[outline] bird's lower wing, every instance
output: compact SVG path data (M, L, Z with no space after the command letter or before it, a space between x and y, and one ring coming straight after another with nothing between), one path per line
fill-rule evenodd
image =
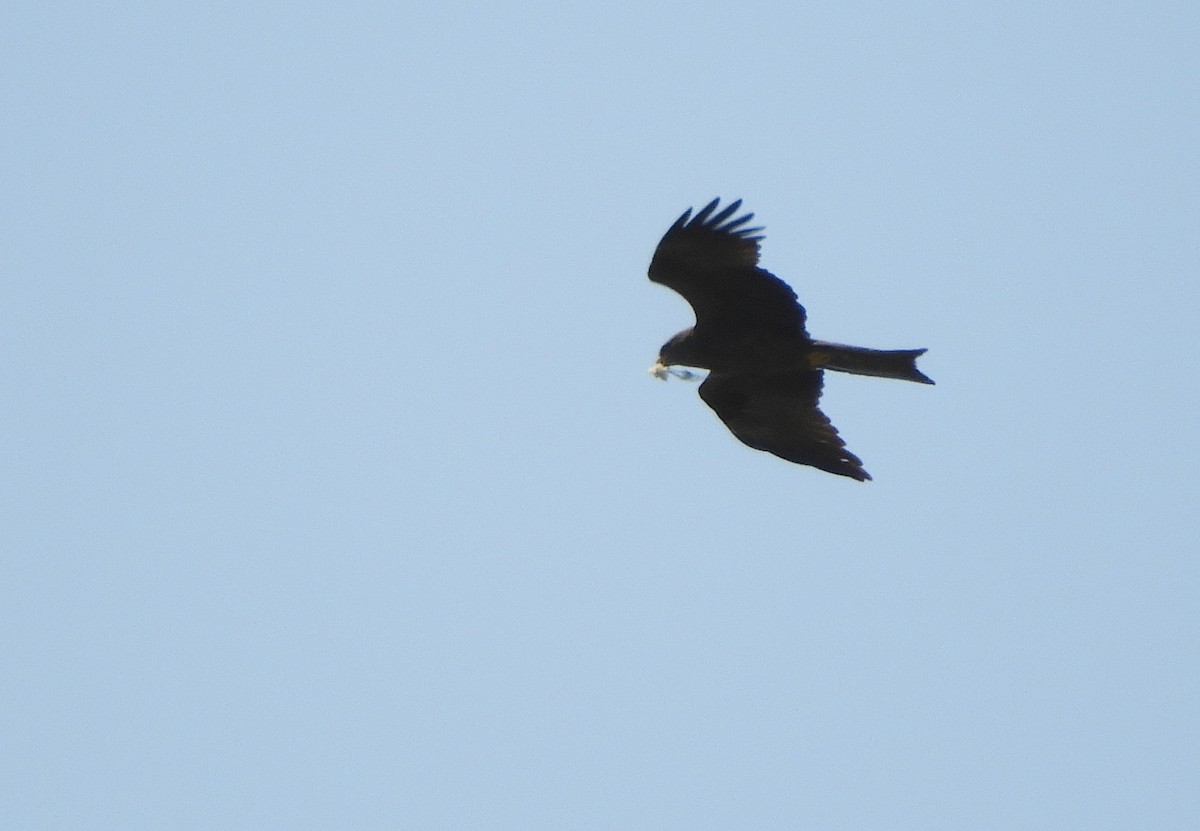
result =
M825 471L863 481L871 479L858 457L849 452L830 421L818 408L823 382L823 373L819 371L752 374L710 373L699 389L700 395L739 440L753 448L765 451L791 462L813 466Z

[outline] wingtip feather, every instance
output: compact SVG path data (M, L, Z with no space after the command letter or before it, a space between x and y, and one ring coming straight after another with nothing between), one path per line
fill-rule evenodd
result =
M695 225L703 225L707 224L710 215L720 202L719 197L710 202L695 215L690 224Z

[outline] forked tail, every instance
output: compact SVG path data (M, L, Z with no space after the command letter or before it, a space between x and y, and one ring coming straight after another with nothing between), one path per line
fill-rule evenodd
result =
M922 373L916 366L916 358L925 353L927 349L901 350L879 350L820 341L814 341L812 345L814 350L814 362L817 367L855 374L904 380L933 385L933 380Z

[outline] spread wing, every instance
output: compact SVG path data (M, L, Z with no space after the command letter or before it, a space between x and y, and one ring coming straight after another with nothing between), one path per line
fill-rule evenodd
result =
M788 285L757 265L762 227L744 227L753 217L753 213L730 219L742 205L739 199L718 211L718 198L692 216L692 210L685 211L666 233L655 250L649 269L649 278L680 293L694 309L698 329L804 332L805 312Z
M858 457L848 451L829 419L818 408L823 382L823 373L818 370L788 373L746 374L710 373L699 389L699 394L740 441L753 448L771 453L791 462L813 466L825 471L862 481L871 479Z

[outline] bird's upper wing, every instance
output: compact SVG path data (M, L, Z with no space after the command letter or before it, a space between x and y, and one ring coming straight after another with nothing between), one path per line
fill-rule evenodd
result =
M649 279L675 290L693 306L699 328L711 327L732 330L804 332L805 312L788 285L757 265L762 227L744 227L753 217L753 213L731 219L741 205L740 199L717 211L719 200L714 200L693 216L690 208L668 230L655 250L649 269Z
M737 438L750 447L768 452L794 463L810 465L825 471L862 481L871 479L858 457L848 451L829 419L818 408L823 382L823 373L818 370L785 373L747 374L710 373L699 389L700 396L715 412Z

